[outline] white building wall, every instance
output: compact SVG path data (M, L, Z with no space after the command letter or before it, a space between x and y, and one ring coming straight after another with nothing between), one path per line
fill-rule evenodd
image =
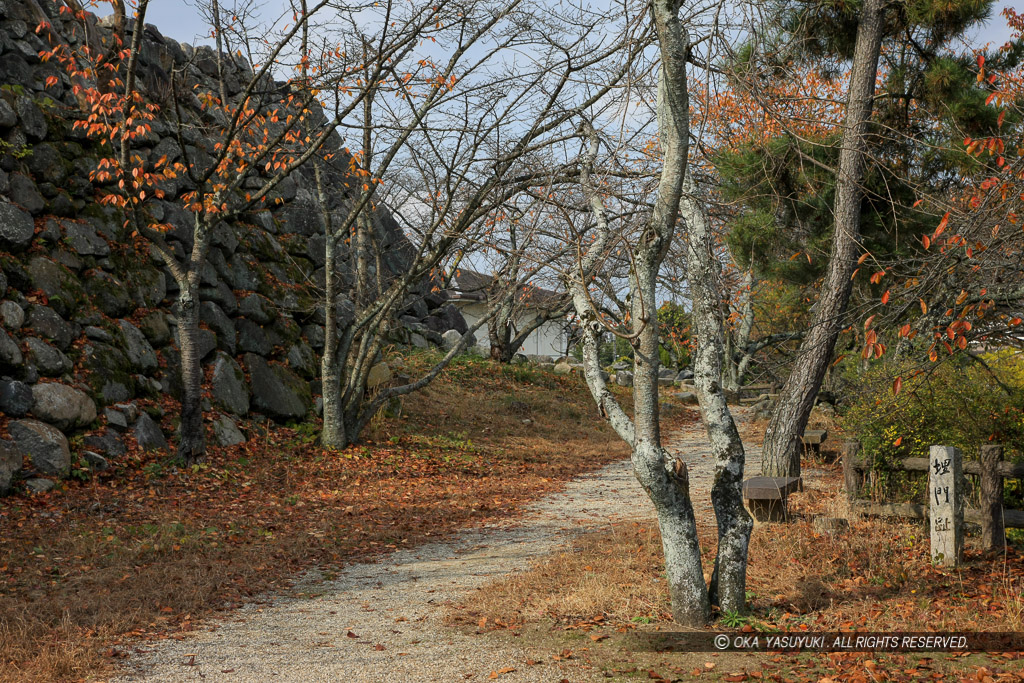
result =
M528 355L542 355L559 357L565 353L565 341L561 321L548 321L531 333L525 341L519 352ZM455 303L465 319L468 326L472 328L488 312L485 304L480 302L456 301ZM475 332L478 346L486 356L491 351L486 324ZM522 329L526 324L534 319L530 314L518 319L518 329Z

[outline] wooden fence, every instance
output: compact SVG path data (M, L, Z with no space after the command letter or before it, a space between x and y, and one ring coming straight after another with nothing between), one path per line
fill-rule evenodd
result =
M1004 528L1024 528L1024 511L1003 508L1003 478L1024 479L1024 464L1011 463L1003 461L1003 448L999 445L981 446L979 460L963 461L963 474L978 476L979 507L966 509L963 516L966 521L978 524L982 527L983 546L987 548L1001 548L1005 543ZM859 442L847 441L842 444L842 456L845 487L852 511L867 515L909 518L923 520L929 517L929 505L914 503L884 503L861 500L856 497L864 484L865 476L872 468L871 459L862 454ZM929 458L906 458L892 463L887 463L887 468L899 471L929 473Z

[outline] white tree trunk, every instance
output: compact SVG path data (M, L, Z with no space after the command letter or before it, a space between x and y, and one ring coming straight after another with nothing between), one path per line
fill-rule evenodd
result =
M688 174L684 187L685 193L681 203L681 214L687 227L687 263L697 341L697 347L694 357L694 381L715 464L715 477L711 493L718 529L718 548L711 588L711 600L719 604L723 612L744 613L747 552L753 523L742 503L742 486L745 455L743 445L728 407L721 383L722 370L725 310L720 283L720 264L714 251L714 239L704 206L697 194L697 188Z

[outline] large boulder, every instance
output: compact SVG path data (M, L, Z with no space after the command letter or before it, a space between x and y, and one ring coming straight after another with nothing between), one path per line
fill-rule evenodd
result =
M85 292L75 277L67 270L53 261L37 255L29 261L27 269L33 288L42 292L46 295L48 305L54 309L59 315L70 318L79 310L85 302Z
M127 450L122 436L112 429L109 428L98 434L86 436L83 440L83 446L92 451L102 454L108 458L122 456L126 454Z
M5 330L0 330L0 373L10 373L19 372L22 368L24 358L18 345Z
M389 381L394 377L390 367L387 363L382 362L372 366L367 376L367 390L373 390Z
M136 370L144 374L150 374L156 371L158 367L158 361L154 350L148 341L144 333L127 320L119 320L118 324L124 341L124 349L129 361Z
M554 373L560 375L569 375L572 371L572 366L567 363L563 362L555 365L553 369Z
M62 351L67 351L75 335L75 329L68 323L53 309L47 306L37 304L31 307L27 321L27 327L37 335L51 341Z
M255 322L261 325L267 325L273 322L276 317L276 313L273 304L265 297L254 293L245 297L239 302L238 313Z
M113 318L123 317L133 312L137 305L125 284L110 274L103 271L95 271L85 280L85 288L93 303L106 315Z
M0 304L0 324L11 330L19 330L24 323L26 317L24 311L19 305L12 301L2 301Z
M442 347L447 351L456 347L460 342L463 335L459 333L456 329L450 329L442 335Z
M34 233L34 223L31 215L12 204L0 201L0 244L7 248L23 247L31 241Z
M270 364L260 356L249 352L244 357L244 362L249 372L251 384L253 408L273 419L281 421L298 420L306 416L312 406L312 399L308 384L285 366L277 364Z
M158 348L167 344L172 338L171 330L165 314L159 311L154 311L144 316L139 322L139 328L151 345Z
M225 411L242 417L248 413L250 404L250 395L243 371L235 360L223 352L218 352L215 357L213 368L211 387L212 401L215 406Z
M621 370L616 373L616 382L619 386L623 386L628 387L633 385L633 373L625 370Z
M19 450L30 457L33 465L40 472L48 475L63 477L69 473L71 461L69 445L63 433L50 425L34 420L18 420L10 423L9 432Z
M247 318L240 318L235 321L238 335L237 340L238 350L244 353L251 353L263 356L269 356L273 349L273 344L265 329L255 322Z
M137 443L143 451L168 450L168 443L158 424L147 413L142 413L133 426L132 431Z
M28 362L34 365L42 376L51 377L58 377L71 371L73 366L69 358L57 348L35 337L31 337L26 340Z
M87 371L86 376L94 397L101 398L107 404L130 400L134 394L135 382L132 376L130 362L121 350L109 344L93 341L82 348L79 366Z
M66 242L79 256L91 256L104 257L110 255L110 248L106 241L96 233L95 228L88 224L69 221L63 221L62 225L64 229Z
M311 347L303 341L300 340L292 345L287 355L288 365L294 369L298 374L308 379L314 379L318 374L318 368L315 355Z
M21 417L29 413L32 406L32 390L30 386L20 381L14 380L0 380L0 412L10 417Z
M216 333L217 342L220 348L233 355L237 352L237 335L235 326L230 317L215 303L211 301L203 301L200 305L200 320Z
M96 404L87 394L73 387L57 383L43 383L34 385L32 390L33 398L32 414L64 431L86 426L97 418Z

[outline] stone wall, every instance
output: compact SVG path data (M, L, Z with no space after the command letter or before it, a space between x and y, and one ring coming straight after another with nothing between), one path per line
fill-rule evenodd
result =
M88 180L100 150L69 122L78 107L68 76L38 55L50 46L33 31L38 22L24 2L0 0L0 493L21 480L40 491L75 468L105 468L132 447L164 450L174 415L163 410L180 391L174 310L176 286L169 272L144 243L126 234L123 215L96 202L97 188ZM304 170L277 187L270 209L251 212L242 220L218 226L202 277L202 356L206 366L213 439L224 446L245 439L238 422L254 413L278 421L300 421L314 411L324 316L316 297L316 284L324 281L324 239L311 171ZM214 90L215 53L164 38L155 27L146 26L139 73L155 100L175 69L201 89ZM447 329L466 330L460 314L440 296L424 291L407 299L401 315L405 341L419 345L440 344ZM168 242L180 255L190 248L190 216L179 197L192 188L186 177L167 184L165 200L150 203L153 219L171 225ZM394 219L383 209L373 215L374 237L387 276L408 271L412 249ZM167 121L157 120L140 154L173 160L183 153ZM205 144L198 101L192 93L182 105L197 123L184 140L192 157L203 158ZM225 82L231 96L251 77L245 66L232 65ZM82 35L63 23L46 0L39 3L69 44ZM331 184L331 210L341 213L347 201L340 182ZM344 253L338 273L351 284L352 270ZM351 316L352 305L342 300L338 310ZM286 86L267 82L267 92ZM342 141L336 137L328 145L337 150Z

